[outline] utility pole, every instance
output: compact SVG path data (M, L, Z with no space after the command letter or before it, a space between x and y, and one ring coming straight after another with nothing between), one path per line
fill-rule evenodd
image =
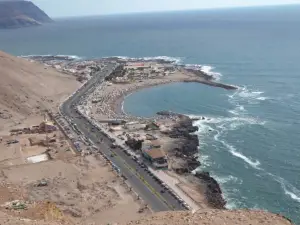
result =
M48 151L49 149L49 139L48 134L47 119L47 110L45 110L44 115L44 122L43 120L44 123L46 135L46 147Z

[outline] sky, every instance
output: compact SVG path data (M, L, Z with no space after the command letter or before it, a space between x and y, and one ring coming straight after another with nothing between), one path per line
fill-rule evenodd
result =
M96 15L119 14L135 12L145 12L164 11L185 10L189 10L217 8L240 7L270 5L299 4L300 4L300 0L146 0L77 0L31 0L49 15L54 18L63 17L83 16Z

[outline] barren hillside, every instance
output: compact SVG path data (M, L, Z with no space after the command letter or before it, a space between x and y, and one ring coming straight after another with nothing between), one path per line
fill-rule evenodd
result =
M43 109L48 108L54 108L58 106L60 102L78 88L79 84L72 76L61 74L50 68L47 68L43 65L9 55L0 51L0 127L0 131L8 126L15 125L22 120L40 114Z
M289 225L293 224L288 220L279 215L273 214L263 211L237 210L239 211L215 210L210 210L206 211L193 213L191 212L164 212L155 214L149 217L144 218L140 220L127 223L127 225L141 224L144 225L165 225L169 224L176 225L236 225Z

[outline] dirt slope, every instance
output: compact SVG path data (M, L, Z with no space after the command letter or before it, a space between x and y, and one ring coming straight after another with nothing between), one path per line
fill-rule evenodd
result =
M9 55L0 51L0 127L0 131L7 127L9 125L16 125L18 122L30 117L40 114L41 111L46 108L54 108L58 106L60 102L79 87L79 83L72 76L61 74L50 68L46 68L42 65Z
M140 220L127 223L127 225L133 225L137 224L148 225L204 225L254 225L288 225L292 224L291 222L279 215L273 214L263 211L237 210L239 211L215 210L208 210L210 211L198 212L194 213L190 212L166 212L158 213L146 218Z

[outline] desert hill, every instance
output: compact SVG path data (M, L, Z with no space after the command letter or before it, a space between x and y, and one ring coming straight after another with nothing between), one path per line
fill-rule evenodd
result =
M41 64L27 61L27 60L9 55L0 51L0 131L8 125L15 125L22 120L40 114L43 109L52 108L56 109L59 104L69 95L78 88L79 85L74 77L60 73L51 68L48 68Z
M151 216L141 219L137 221L133 221L126 224L127 225L133 225L137 224L148 225L166 225L170 224L175 225L251 225L291 225L292 223L288 220L279 215L278 215L263 211L239 210L234 211L222 210L206 210L208 211L190 212L162 212L154 214Z

